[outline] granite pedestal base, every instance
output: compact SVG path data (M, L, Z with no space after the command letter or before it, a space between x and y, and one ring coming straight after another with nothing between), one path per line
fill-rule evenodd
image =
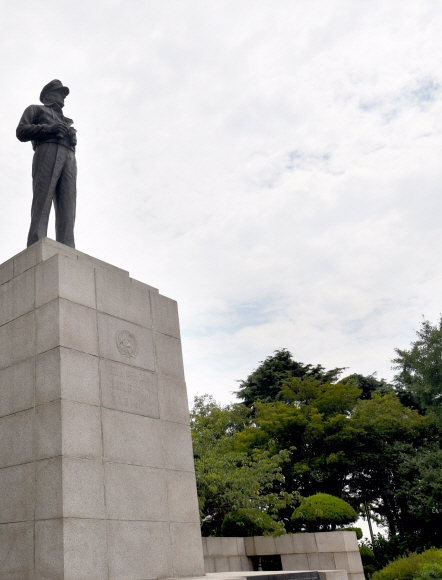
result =
M130 278L127 272L45 238L0 266L0 580L135 580L204 575L204 569L186 391L176 302L159 294L158 290Z

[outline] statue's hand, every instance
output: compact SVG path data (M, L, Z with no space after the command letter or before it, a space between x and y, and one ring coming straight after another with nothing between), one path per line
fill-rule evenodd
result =
M56 121L56 122L48 126L49 131L54 134L60 137L64 136L69 130L69 128L67 124L61 121Z

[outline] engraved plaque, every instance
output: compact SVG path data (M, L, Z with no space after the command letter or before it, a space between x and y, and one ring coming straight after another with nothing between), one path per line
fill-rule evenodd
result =
M155 371L155 362L152 330L116 318L99 312L98 317L99 347L99 355L100 357L142 368Z
M117 347L121 355L125 356L130 359L131 358L135 358L138 354L138 344L136 339L134 335L127 330L123 330L116 333L116 341Z
M156 376L151 372L126 365L106 360L100 360L102 406L109 408L134 413L149 417L158 418L159 414L158 393Z

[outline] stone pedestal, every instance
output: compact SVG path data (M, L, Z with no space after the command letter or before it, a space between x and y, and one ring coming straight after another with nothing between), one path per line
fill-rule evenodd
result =
M0 266L0 580L140 580L204 574L195 480L177 308L176 302L160 295L156 289L130 278L127 272L45 238Z

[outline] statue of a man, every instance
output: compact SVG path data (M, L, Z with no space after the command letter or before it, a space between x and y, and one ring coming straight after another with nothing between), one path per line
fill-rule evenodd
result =
M24 111L16 131L17 138L22 142L31 141L34 151L32 170L33 186L33 198L31 212L31 223L27 243L28 247L47 235L48 222L52 203L54 203L55 213L56 241L74 248L74 228L76 209L76 181L77 171L75 153L75 147L77 142L76 131L72 126L74 121L64 116L62 111L65 98L71 91L58 80L53 80L42 89L39 99L44 105L31 105Z

